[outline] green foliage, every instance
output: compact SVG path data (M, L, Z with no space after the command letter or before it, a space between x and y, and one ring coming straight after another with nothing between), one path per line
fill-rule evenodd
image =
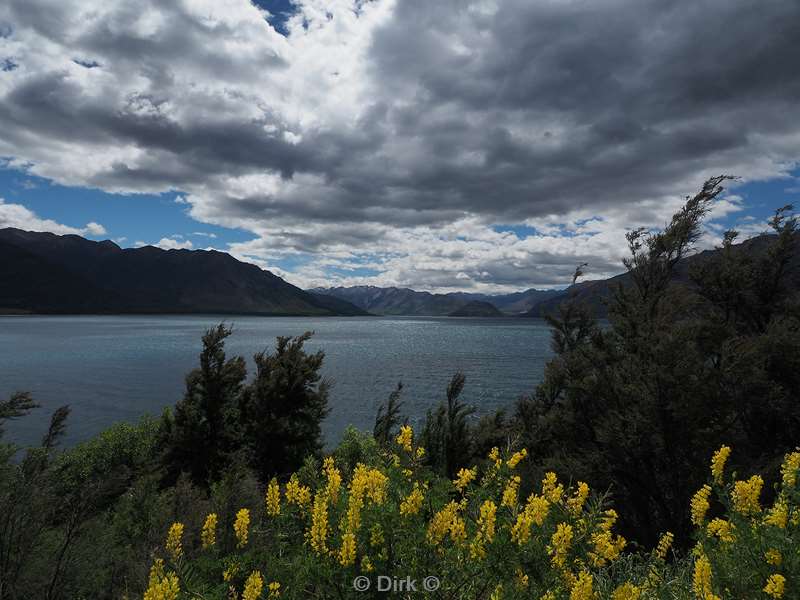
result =
M319 374L325 357L323 350L310 354L305 352L304 343L310 339L312 332L295 337L278 337L274 354L258 353L254 358L257 370L253 383L244 390L241 403L241 420L239 424L245 436L245 444L250 452L251 465L263 480L276 474L285 475L299 467L307 456L318 454L322 447L321 423L328 411L327 406L331 383Z
M435 471L449 477L453 477L458 469L468 463L471 457L471 438L468 418L475 410L460 400L460 395L463 390L466 379L465 375L459 372L454 375L448 385L445 400L433 411L428 411L421 436L421 441L427 452L429 462Z
M403 419L400 414L403 403L400 399L403 387L403 383L399 382L395 390L390 393L386 403L380 405L375 421L373 432L373 437L382 447L387 447L396 431L401 424L407 423L407 419Z
M696 460L724 442L737 445L739 465L754 470L774 468L781 456L793 446L800 423L800 320L786 283L797 242L794 220L785 218L781 209L773 222L776 235L753 241L747 252L731 246L735 234L728 233L718 259L699 258L701 265L688 281L681 263L700 233L701 222L726 177L711 178L661 232L649 233L637 229L629 233L628 283L615 288L609 304L609 327L597 327L586 309L572 302L562 307L561 315L553 317L555 358L547 366L544 380L533 396L519 401L514 419L521 444L532 452L534 473L550 467L603 489L610 488L618 505L624 507L623 529L641 542L653 544L662 530L674 531L682 544L688 543L690 527L685 499L703 480L702 466Z

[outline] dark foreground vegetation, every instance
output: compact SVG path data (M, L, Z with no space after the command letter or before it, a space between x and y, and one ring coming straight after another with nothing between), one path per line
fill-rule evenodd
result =
M205 333L199 367L187 375L185 396L161 417L116 426L71 450L57 450L70 410L57 410L41 446L23 451L6 444L0 453L0 599L147 598L365 598L380 592L355 592L351 583L357 575L418 578L438 576L442 598L800 598L800 455L794 450L800 439L800 305L790 279L798 225L785 206L772 219L773 234L754 251L743 252L730 231L714 259L695 264L685 281L676 282L673 273L699 236L701 223L725 178L710 179L660 233L629 232L628 285L615 288L608 304L609 326L600 326L577 295L550 315L555 355L536 391L506 411L477 419L459 397L468 377L457 373L415 434L403 414L401 384L381 407L371 435L349 429L331 456L323 461L320 424L326 413L329 384L319 374L325 355L304 350L309 335L278 339L273 352L255 355L256 374L248 380L244 358L226 356L224 342L233 331L223 324ZM21 392L0 403L0 426L36 407L30 395Z

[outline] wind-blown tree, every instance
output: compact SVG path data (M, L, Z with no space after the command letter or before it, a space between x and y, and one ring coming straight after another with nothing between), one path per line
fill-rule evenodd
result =
M463 373L459 372L453 376L448 385L445 400L435 410L427 412L421 436L421 442L427 453L429 462L435 471L452 478L460 467L465 466L472 457L471 451L472 437L467 417L474 413L474 409L460 400L466 378Z
M304 344L312 337L312 331L296 337L278 337L274 353L260 352L254 358L257 370L254 380L243 392L240 407L241 425L252 466L263 480L276 474L285 475L299 468L308 455L318 455L322 447L321 423L328 411L327 406L331 382L320 375L325 353L321 350L311 354L304 351Z
M400 424L407 423L407 418L401 417L401 410L403 403L400 399L403 387L402 382L399 382L396 387L390 394L385 404L381 404L377 413L373 430L373 436L376 442L383 447L387 447L392 440L393 435Z
M247 374L245 361L242 357L226 358L224 347L226 338L231 335L233 329L222 324L206 331L202 338L203 348L200 355L200 367L190 372L186 378L186 389L183 399L176 404L173 416L169 411L164 414L163 423L166 450L164 460L170 479L174 480L181 472L188 473L194 482L203 485L219 478L223 471L232 461L243 445L239 411L240 397Z
M654 543L660 533L669 529L685 541L690 530L686 500L704 482L706 465L696 457L707 456L723 443L736 446L739 466L749 471L774 464L796 442L800 413L800 391L797 362L800 358L800 320L784 286L796 241L794 221L778 216L776 234L757 243L768 248L755 260L729 247L734 235L728 235L719 260L710 261L689 281L676 281L681 260L688 255L701 232L701 223L727 176L712 178L673 218L663 231L651 233L638 229L627 234L630 256L624 262L629 274L628 283L615 288L609 301L609 328L597 327L585 307L574 304L562 308L561 315L553 317L555 354L535 395L519 401L515 415L523 443L533 454L536 469L552 468L598 487L611 489L630 537L644 543Z

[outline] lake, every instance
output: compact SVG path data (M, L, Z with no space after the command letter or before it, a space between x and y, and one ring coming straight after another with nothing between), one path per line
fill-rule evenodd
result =
M266 317L195 315L189 316L0 316L0 398L6 398L14 390L30 391L43 407L6 425L6 439L22 444L38 443L46 429L52 409L67 403L72 407L65 443L70 445L88 438L117 421L134 421L146 413L156 415L182 397L185 375L197 365L203 331L223 320L234 325L234 333L225 345L228 355L246 356L252 374L252 354L274 346L275 336L316 332L306 347L326 351L324 374L334 381L330 402L331 411L323 426L327 442L335 445L347 424L371 431L378 407L401 380L403 384L404 411L416 425L428 409L443 399L449 378L459 369L467 375L463 398L484 414L512 405L520 395L531 392L542 377L545 364L550 357L550 331L544 320L515 318L355 317L350 318Z

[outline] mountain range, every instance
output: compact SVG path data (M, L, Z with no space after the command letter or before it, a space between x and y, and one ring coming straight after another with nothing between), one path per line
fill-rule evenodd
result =
M354 286L342 287L315 288L309 291L316 294L324 294L345 300L360 308L373 314L384 315L443 316L452 315L470 303L477 302L488 303L500 312L507 315L517 315L527 313L540 302L561 295L561 290L545 290L529 289L525 291L501 295L491 295L475 293L457 292L438 294L397 287ZM491 311L484 310L480 316L492 316Z
M58 235L6 228L0 230L0 313L202 313L288 315L364 315L365 311L335 297L308 293L258 266L242 262L223 252L199 250L164 250L151 246L123 249L111 241L94 242L76 235Z
M607 315L605 302L615 284L628 285L631 277L626 273L608 279L579 282L563 290L529 290L507 294L493 295L462 292L439 294L405 288L365 286L319 288L305 291L255 265L242 262L226 253L213 250L164 250L151 246L124 249L110 241L91 241L76 235L60 235L0 228L0 313L106 314L121 313L198 313L326 316L385 315L487 317L509 315L539 317L556 311L560 303L573 296L593 306L598 317ZM711 258L718 251L708 250L685 258L676 267L675 278L678 283L691 285L688 275L691 266ZM797 250L789 267L792 289L800 290L800 236L796 237ZM758 236L735 246L735 251L759 253L769 241L769 236Z

